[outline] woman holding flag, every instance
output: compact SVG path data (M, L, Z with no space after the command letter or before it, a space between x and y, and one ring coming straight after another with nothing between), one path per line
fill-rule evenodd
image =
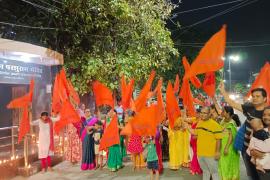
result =
M95 168L95 160L94 143L93 132L95 123L99 120L95 117L91 117L91 114L90 109L86 109L85 112L86 117L86 121L83 122L83 127L81 132L82 148L82 159L81 170L91 170Z
M115 144L109 147L108 163L107 163L109 171L115 172L121 168L123 167L122 161L122 157L120 143L116 144ZM108 114L108 116L106 124L110 125L114 119L116 112L112 109L111 109ZM117 122L118 124L118 119Z

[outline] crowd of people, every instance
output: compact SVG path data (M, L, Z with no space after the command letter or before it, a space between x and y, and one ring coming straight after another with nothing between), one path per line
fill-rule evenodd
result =
M65 156L67 160L74 164L81 163L81 170L92 170L102 169L106 166L110 171L114 172L123 168L123 162L128 159L127 154L131 154L131 159L133 162L133 171L147 167L149 170L151 179L159 179L159 174L163 173L163 160L169 160L169 169L174 170L178 170L182 168L188 168L192 175L202 175L203 180L216 180L220 179L225 180L240 180L240 156L242 156L245 164L247 175L252 180L270 180L270 141L269 137L270 127L270 108L266 105L267 95L266 91L262 88L253 89L251 101L243 104L239 104L229 98L228 94L221 82L220 89L221 93L225 100L226 106L220 106L217 101L213 98L213 105L197 108L197 117L188 117L185 108L181 106L181 116L176 119L173 129L170 127L167 119L165 119L158 125L155 136L140 136L136 135L126 136L120 136L120 143L112 146L106 150L99 151L100 140L106 128L111 122L114 115L118 116L118 124L120 131L134 117L135 112L131 110L124 111L119 100L117 108L108 110L106 114L97 111L93 113L83 105L77 110L81 118L81 122L68 125L67 129L68 145L65 151ZM47 162L48 170L51 170L50 157L52 154L53 139L50 131L52 122L57 120L57 118L49 118L48 113L43 112L40 119L34 123L39 123L40 130L39 133L39 154L42 164L42 171L45 172ZM241 111L246 116L246 120L242 124L238 116L234 113L234 109Z

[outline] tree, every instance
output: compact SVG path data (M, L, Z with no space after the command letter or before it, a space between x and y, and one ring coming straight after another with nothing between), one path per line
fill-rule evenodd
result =
M138 1L130 0L64 0L60 3L55 4L50 0L43 0L52 6L46 5L47 11L39 10L32 13L34 19L25 21L34 26L54 27L56 30L49 30L40 32L36 30L23 29L23 31L17 32L16 39L32 42L46 46L58 51L64 54L65 62L65 66L76 88L81 94L85 94L91 90L90 85L93 80L98 80L103 82L111 88L117 89L120 75L124 74L128 77L134 77L139 82L143 82L149 74L152 69L156 69L160 76L174 65L170 62L175 61L178 54L170 37L170 33L165 26L166 19L170 14L174 6L167 1L161 0L142 0ZM48 16L42 16L41 11ZM34 18L36 14L38 18Z

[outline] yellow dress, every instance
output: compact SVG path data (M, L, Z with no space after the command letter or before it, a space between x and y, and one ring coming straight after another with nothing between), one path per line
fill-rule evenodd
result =
M169 128L168 132L169 144L169 168L172 169L176 170L180 168L181 166L181 154L180 156L181 146L180 140L181 138L181 133L180 129L181 125L181 119L179 118L175 121L174 128L174 129Z
M179 136L180 134L180 139L178 143L180 144L180 153L179 151L180 157L180 161L181 165L189 163L189 158L190 142L190 133L186 130L180 130Z
M146 162L145 164L144 158L142 153L140 153L139 158L137 156L136 160L133 154L131 157L132 161L134 162L135 160L135 167L137 168L141 168L146 167Z
M189 150L190 144L189 146L190 135L188 131L187 130L183 130L179 127L181 127L181 120L182 119L178 118L175 123L175 125L174 129L169 128L168 134L169 140L169 159L170 157L169 165L170 169L179 169L183 164L184 163L188 163L189 161Z
M181 136L181 131L179 130L175 130L169 129L168 133L169 143L169 168L172 169L176 170L180 168L181 166L181 158L180 154L181 148L180 140Z

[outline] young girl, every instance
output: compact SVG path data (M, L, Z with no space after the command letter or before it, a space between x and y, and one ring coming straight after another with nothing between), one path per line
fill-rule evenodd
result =
M162 149L161 145L163 142L162 131L161 126L158 126L155 138L156 152L157 150L158 159L158 163L159 169L158 169L160 174L164 173L163 172L163 168L162 155Z
M99 151L100 141L101 138L103 133L103 125L101 121L97 121L95 124L95 128L93 136L94 138L94 143L95 155L96 169L100 168L101 169L102 169L103 163L103 151ZM100 164L99 162L100 160Z
M37 120L32 122L33 125L39 125L39 138L38 155L40 160L41 158L41 165L43 174L46 170L46 166L48 169L48 171L52 171L51 164L51 157L53 154L54 149L53 128L53 122L58 121L59 119L59 117L53 118L49 118L49 116L48 112L42 112L41 115L40 119Z
M221 178L227 180L231 180L240 179L240 164L239 166L240 161L239 157L240 157L239 153L233 148L233 144L237 131L237 126L239 127L241 123L238 117L234 112L233 108L230 106L224 106L222 113L222 115L224 119L225 120L221 121L221 125L223 128L223 135L221 143L221 156L219 162L219 173Z
M158 158L156 150L155 143L152 137L147 136L145 140L146 145L145 148L147 152L147 158L146 156L147 163L147 167L150 171L150 179L153 180L154 178L153 172L154 174L155 172L155 180L157 180L159 179L158 162Z
M128 146L127 145L127 150L132 154L132 158L134 165L133 169L135 172L136 168L140 168L144 166L145 166L144 163L142 155L143 149L142 141L142 137L137 135L131 135L129 139ZM127 122L128 124L129 119L135 116L135 112L131 112L129 117L125 117L128 118Z

